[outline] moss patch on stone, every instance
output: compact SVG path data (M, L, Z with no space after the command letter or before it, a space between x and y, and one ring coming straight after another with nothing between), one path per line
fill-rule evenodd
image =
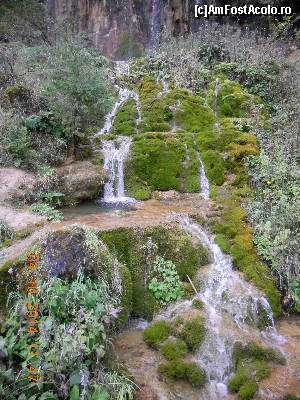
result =
M168 338L170 333L170 326L168 322L164 320L162 321L158 321L154 323L149 327L144 330L144 339L147 344L152 347L157 348L158 348L159 344L160 344Z
M181 339L185 342L189 350L189 351L194 352L199 349L200 346L204 339L206 331L204 323L204 319L201 317L197 317L189 321L186 321L180 329L178 334Z
M112 129L112 133L116 135L129 136L136 134L136 122L138 115L135 100L131 98L119 109L116 115Z
M233 355L233 359L236 375L229 380L228 385L229 390L233 393L237 393L240 400L249 400L253 398L258 390L258 383L270 376L271 371L270 367L274 364L278 364L282 365L286 363L284 356L276 349L262 347L253 342L246 345L237 342L234 347Z
M168 361L175 361L179 359L181 359L186 355L187 351L187 346L186 344L183 340L177 339L173 340L169 340L164 343L161 347L160 349L165 357Z
M111 252L113 252L121 263L127 266L131 276L132 284L132 314L136 316L145 317L151 319L155 311L159 306L155 299L145 284L145 275L150 267L147 263L149 258L154 261L155 257L158 255L170 260L175 264L178 274L182 280L186 280L186 274L193 278L201 265L207 264L208 258L208 252L201 243L194 244L189 236L179 227L168 227L159 226L142 229L124 228L99 233L100 238L106 243ZM150 255L146 251L150 239L156 246L152 248Z
M180 380L185 380L190 383L190 385L196 388L202 388L207 381L206 373L194 362L186 362L177 360L166 363L159 365L158 371L166 377L169 381Z

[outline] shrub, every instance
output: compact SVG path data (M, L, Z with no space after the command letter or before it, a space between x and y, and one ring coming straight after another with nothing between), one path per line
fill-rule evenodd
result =
M167 339L170 333L170 327L168 322L166 321L157 321L159 322L154 322L151 326L145 329L144 334L144 339L147 344L152 347L157 348L160 343Z
M31 398L56 399L62 395L67 398L78 398L78 386L84 376L90 377L85 386L87 394L103 393L107 392L111 398L119 398L123 396L133 398L133 387L128 379L111 370L102 368L108 340L109 325L112 327L115 316L114 312L119 300L110 296L107 284L101 279L94 279L84 276L80 270L77 277L70 283L56 277L50 279L41 277L37 272L38 286L41 292L41 296L29 296L22 292L13 293L10 298L10 306L5 323L1 325L0 332L1 351L5 354L5 369L0 371L0 393L10 388L11 398L18 398L21 391L25 394L25 398ZM20 326L29 322L20 311L24 309L24 304L38 304L39 316L39 323L42 341L40 345L42 356L31 357L29 345L33 343L33 335L24 330L20 336ZM43 380L40 385L28 385L27 380L28 375L27 368L29 356L34 366L41 362L48 367L43 370ZM66 385L63 392L60 391L62 382ZM17 379L19 374L25 377L21 380ZM97 389L97 385L103 389Z

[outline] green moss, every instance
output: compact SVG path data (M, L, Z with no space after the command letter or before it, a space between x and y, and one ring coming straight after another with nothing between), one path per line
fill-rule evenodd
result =
M170 114L166 119L166 108L165 99L158 97L161 90L160 84L159 86L153 77L147 76L142 79L138 87L141 103L142 112L143 120L140 126L141 132L167 132L171 130L171 126L165 121L170 120Z
M219 234L215 236L215 241L219 246L224 253L229 254L230 252L230 242L224 234Z
M209 151L202 152L201 154L205 167L206 173L210 182L211 183L217 185L222 185L225 181L225 168L224 163L221 156L218 152L211 150L207 150Z
M199 367L195 362L190 362L185 364L186 372L185 372L187 380L191 385L191 386L199 388L203 387L207 381L207 377L205 371L200 368Z
M187 273L192 279L200 266L206 264L208 259L208 253L202 244L194 244L188 235L180 228L168 228L160 226L143 229L120 228L115 230L98 233L100 237L107 245L110 251L115 254L119 261L127 267L130 273L132 284L132 304L130 304L133 315L151 319L159 305L152 294L145 285L145 269L147 265L147 252L145 251L149 238L157 245L152 254L153 260L156 255L163 256L173 262L181 279L186 279Z
M162 374L169 380L175 380L184 379L186 371L185 364L184 362L176 360L168 363L161 364L158 368L158 372Z
M238 393L238 400L251 400L255 395L258 390L258 386L256 382L252 380L250 380L241 387Z
M259 346L255 342L251 342L244 346L241 343L237 342L234 347L233 356L236 364L243 359L254 358L263 361L277 363L275 364L285 365L286 361L285 357L282 354L279 350L272 348L267 348Z
M169 340L166 342L161 346L161 350L164 356L170 361L175 361L181 359L186 355L187 351L187 347L185 342L179 339L175 339L177 340Z
M117 113L113 125L112 132L116 135L130 136L136 134L136 122L138 115L136 105L134 99L129 99L120 109Z
M183 172L183 164L185 157L185 149L184 144L179 141L175 136L163 136L159 134L153 134L151 135L142 135L135 138L131 148L131 157L126 166L127 185L130 195L136 195L137 190L141 188L149 187L151 191L158 190L169 190L173 189L180 190L180 176ZM145 181L145 185L138 184Z
M208 94L208 102L212 108L216 108L217 113L222 116L231 117L247 117L250 110L251 101L253 103L254 99L249 94L242 90L241 86L236 82L221 78L219 79L220 85L220 89L216 103L215 96L216 81L212 81Z
M238 399L252 399L257 391L258 387L257 383L269 377L271 372L269 364L271 363L280 364L285 364L285 359L279 351L271 348L266 348L259 346L254 342L251 342L246 345L238 342L234 344L233 359L236 371L236 375L228 382L228 387L231 392L238 393Z
M194 352L199 349L200 346L204 339L206 330L205 329L204 321L202 317L197 317L193 319L184 323L184 324L180 331L179 336L180 336L182 340L184 340L187 345L188 349L192 352Z
M229 380L228 384L228 388L230 392L235 393L237 393L242 386L248 381L248 377L247 373L244 372L246 371L239 371L239 373L236 373L236 374L233 378Z
M120 273L122 283L122 287L121 304L122 310L118 317L118 321L121 326L128 321L128 319L132 312L133 308L132 300L133 298L133 288L131 274L129 270L126 266L122 265L121 264Z
M185 362L177 360L165 364L161 364L157 370L162 374L169 380L178 380L183 379L189 382L193 387L200 388L204 386L207 381L207 378L205 373L196 363L192 362Z
M212 128L215 121L215 117L211 109L205 104L205 100L200 97L191 95L189 91L180 89L176 89L168 94L166 97L166 101L168 101L170 105L175 105L176 109L177 108L175 116L176 126L180 127L184 130L188 132L210 132Z
M170 326L168 322L166 321L159 321L154 323L149 327L144 330L144 339L147 344L152 347L157 348L158 348L159 344L166 340L170 334Z
M282 399L285 400L299 400L300 398L300 397L295 395L289 394L287 395Z
M192 306L197 309L199 310L203 310L204 306L204 304L202 300L198 299L194 299L192 303Z
M222 246L225 244L226 253L229 245L229 252L233 257L235 267L244 273L247 279L251 281L265 292L275 316L279 316L282 311L280 301L281 297L275 282L268 267L259 259L253 241L253 232L247 223L247 214L245 210L237 206L238 199L235 198L235 191L232 190L230 199L222 202L224 209L221 219L221 223L214 223L212 227L214 233L218 234L217 239Z

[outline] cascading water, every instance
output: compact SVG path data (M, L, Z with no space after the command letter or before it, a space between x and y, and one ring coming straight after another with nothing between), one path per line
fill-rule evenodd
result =
M126 88L123 88L118 85L115 85L119 93L118 99L113 108L111 112L106 115L105 119L105 123L103 127L94 137L98 137L103 135L109 133L112 127L117 113L120 108L126 103L129 98L133 98L136 103L138 115L136 122L137 126L142 122L140 99L137 93ZM117 61L115 71L117 76L128 75L129 73L129 64L124 61Z
M106 141L102 141L103 150L104 158L104 169L108 172L109 176L108 182L105 184L103 202L109 203L131 202L134 200L125 196L124 177L124 165L127 157L129 153L131 142L130 138L120 136L116 140Z
M223 253L209 232L186 216L182 216L180 220L181 225L188 234L203 243L209 251L211 256L211 265L206 271L202 273L199 293L192 300L180 301L170 306L155 318L158 319L171 319L178 314L187 312L192 307L192 303L195 298L201 299L205 307L207 334L197 354L196 359L200 366L206 371L209 383L199 396L199 400L220 400L225 399L228 393L227 388L228 379L233 371L232 358L233 344L238 341L244 342L255 339L264 341L267 346L272 342L275 347L284 342L284 338L278 335L274 325L274 320L271 308L267 300L259 290L244 280L240 274L234 270L231 257ZM209 185L201 158L198 151L198 158L202 168L201 179L201 186L205 196L209 196ZM264 331L260 331L262 319L267 326ZM194 145L196 146L194 137Z
M131 203L136 200L125 196L124 171L124 165L129 153L132 140L126 137L119 136L114 140L102 140L102 152L104 156L104 168L108 174L108 181L105 185L104 190L104 196L101 202L108 203ZM138 116L136 122L136 127L142 122L141 107L139 97L136 92L121 87L117 85L116 86L119 92L119 97L111 112L106 116L104 126L99 133L94 136L97 137L109 133L113 126L115 118L119 109L129 98L133 98L136 103ZM116 64L115 72L117 76L128 75L129 73L129 64L124 61L118 61Z
M210 252L211 256L211 264L208 270L202 273L199 293L192 300L180 301L170 306L155 318L158 319L171 319L181 313L185 313L192 308L192 303L195 298L201 299L205 306L207 334L204 341L196 356L197 363L207 372L209 384L199 395L199 400L223 400L227 394L227 382L233 370L232 359L233 344L237 341L250 341L255 337L259 340L265 341L269 346L271 341L276 347L283 338L277 335L271 308L267 300L260 291L244 280L240 274L233 269L232 260L230 256L223 254L219 246L215 243L212 235L188 217L181 217L180 221L182 226L188 234L204 243ZM263 313L263 320L268 322L267 328L261 332L258 328L260 324L260 317Z
M200 154L197 147L196 141L194 136L193 135L193 140L194 146L196 153L197 158L200 166L200 180L201 192L200 192L203 198L208 200L210 197L210 186L209 181L206 175L205 171L205 167Z

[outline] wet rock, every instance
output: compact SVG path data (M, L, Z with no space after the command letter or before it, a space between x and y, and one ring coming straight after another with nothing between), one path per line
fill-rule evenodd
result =
M174 190L169 190L171 191L155 191L152 193L152 197L155 199L160 200L173 200L180 199L181 197L180 193Z
M108 270L113 271L114 265L114 258L110 254L106 246L94 236L92 231L79 226L74 226L68 229L49 233L41 243L42 263L48 275L53 276L72 278L76 276L80 268L84 269L84 272L96 276L100 274L107 274Z
M58 190L65 194L65 200L67 204L75 204L85 200L92 199L98 197L103 189L106 178L106 174L104 170L98 166L93 165L91 161L79 161L68 165L56 168L56 172L58 176L59 183L58 186Z

